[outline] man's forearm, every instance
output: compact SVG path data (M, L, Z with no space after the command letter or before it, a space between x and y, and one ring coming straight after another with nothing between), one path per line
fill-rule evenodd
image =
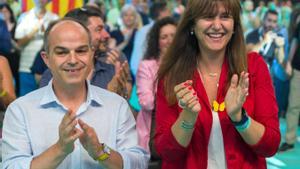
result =
M58 144L55 144L38 156L34 158L33 159L31 163L30 169L56 169L61 162L66 158L67 154L66 154L59 148Z

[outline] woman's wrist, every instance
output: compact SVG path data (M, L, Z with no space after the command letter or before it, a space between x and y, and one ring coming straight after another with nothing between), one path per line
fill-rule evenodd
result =
M183 110L183 112L181 114L183 121L184 121L190 124L194 124L196 122L198 115L198 113L188 112L190 111Z

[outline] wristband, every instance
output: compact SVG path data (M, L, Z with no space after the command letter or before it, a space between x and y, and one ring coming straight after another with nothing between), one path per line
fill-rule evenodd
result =
M100 154L97 158L97 161L101 162L109 158L110 156L110 150L111 150L106 144L102 143L101 145L101 149L102 149Z
M234 127L238 130L236 131L243 132L249 128L251 124L251 120L248 116L248 119L244 125L240 126L236 126Z
M3 97L8 93L4 90L2 90L1 94L0 92L0 97Z
M242 108L242 119L238 122L232 121L229 117L230 121L235 125L233 126L240 126L244 124L244 122L245 124L248 119L249 118L246 111L244 111L246 110Z
M231 121L234 125L236 129L240 132L242 132L246 130L250 127L251 123L251 120L247 114L247 111L246 113L245 109L242 108L242 117L241 121L237 122L235 122L230 119Z
M181 122L180 126L183 130L188 131L194 129L194 124L196 123L191 123L184 120L182 121Z

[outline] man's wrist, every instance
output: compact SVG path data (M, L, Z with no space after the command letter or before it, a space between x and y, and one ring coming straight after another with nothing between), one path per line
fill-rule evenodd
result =
M99 162L100 162L104 161L110 157L111 150L106 144L102 143L99 145L102 145L98 148L96 160Z
M65 158L69 153L65 151L64 150L62 146L61 147L60 143L56 142L58 143L54 144L53 149L54 147L54 152L55 150L56 154L58 154L59 157Z

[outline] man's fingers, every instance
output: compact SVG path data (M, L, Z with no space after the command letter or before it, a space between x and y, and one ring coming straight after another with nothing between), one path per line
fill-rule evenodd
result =
M84 122L80 119L79 118L78 122L80 126L83 130L85 132L87 132L90 127Z
M69 136L71 134L73 134L71 133L75 130L73 129L76 129L76 126L78 123L76 119L72 121L73 122L63 128L62 131L63 129L63 135L65 136Z
M67 140L69 142L73 142L77 139L81 137L83 134L83 133L80 129L76 128L75 127L74 132Z
M63 127L69 125L71 122L72 124L72 121L76 118L76 114L71 111L73 110L69 110L64 116L61 122L61 124Z

